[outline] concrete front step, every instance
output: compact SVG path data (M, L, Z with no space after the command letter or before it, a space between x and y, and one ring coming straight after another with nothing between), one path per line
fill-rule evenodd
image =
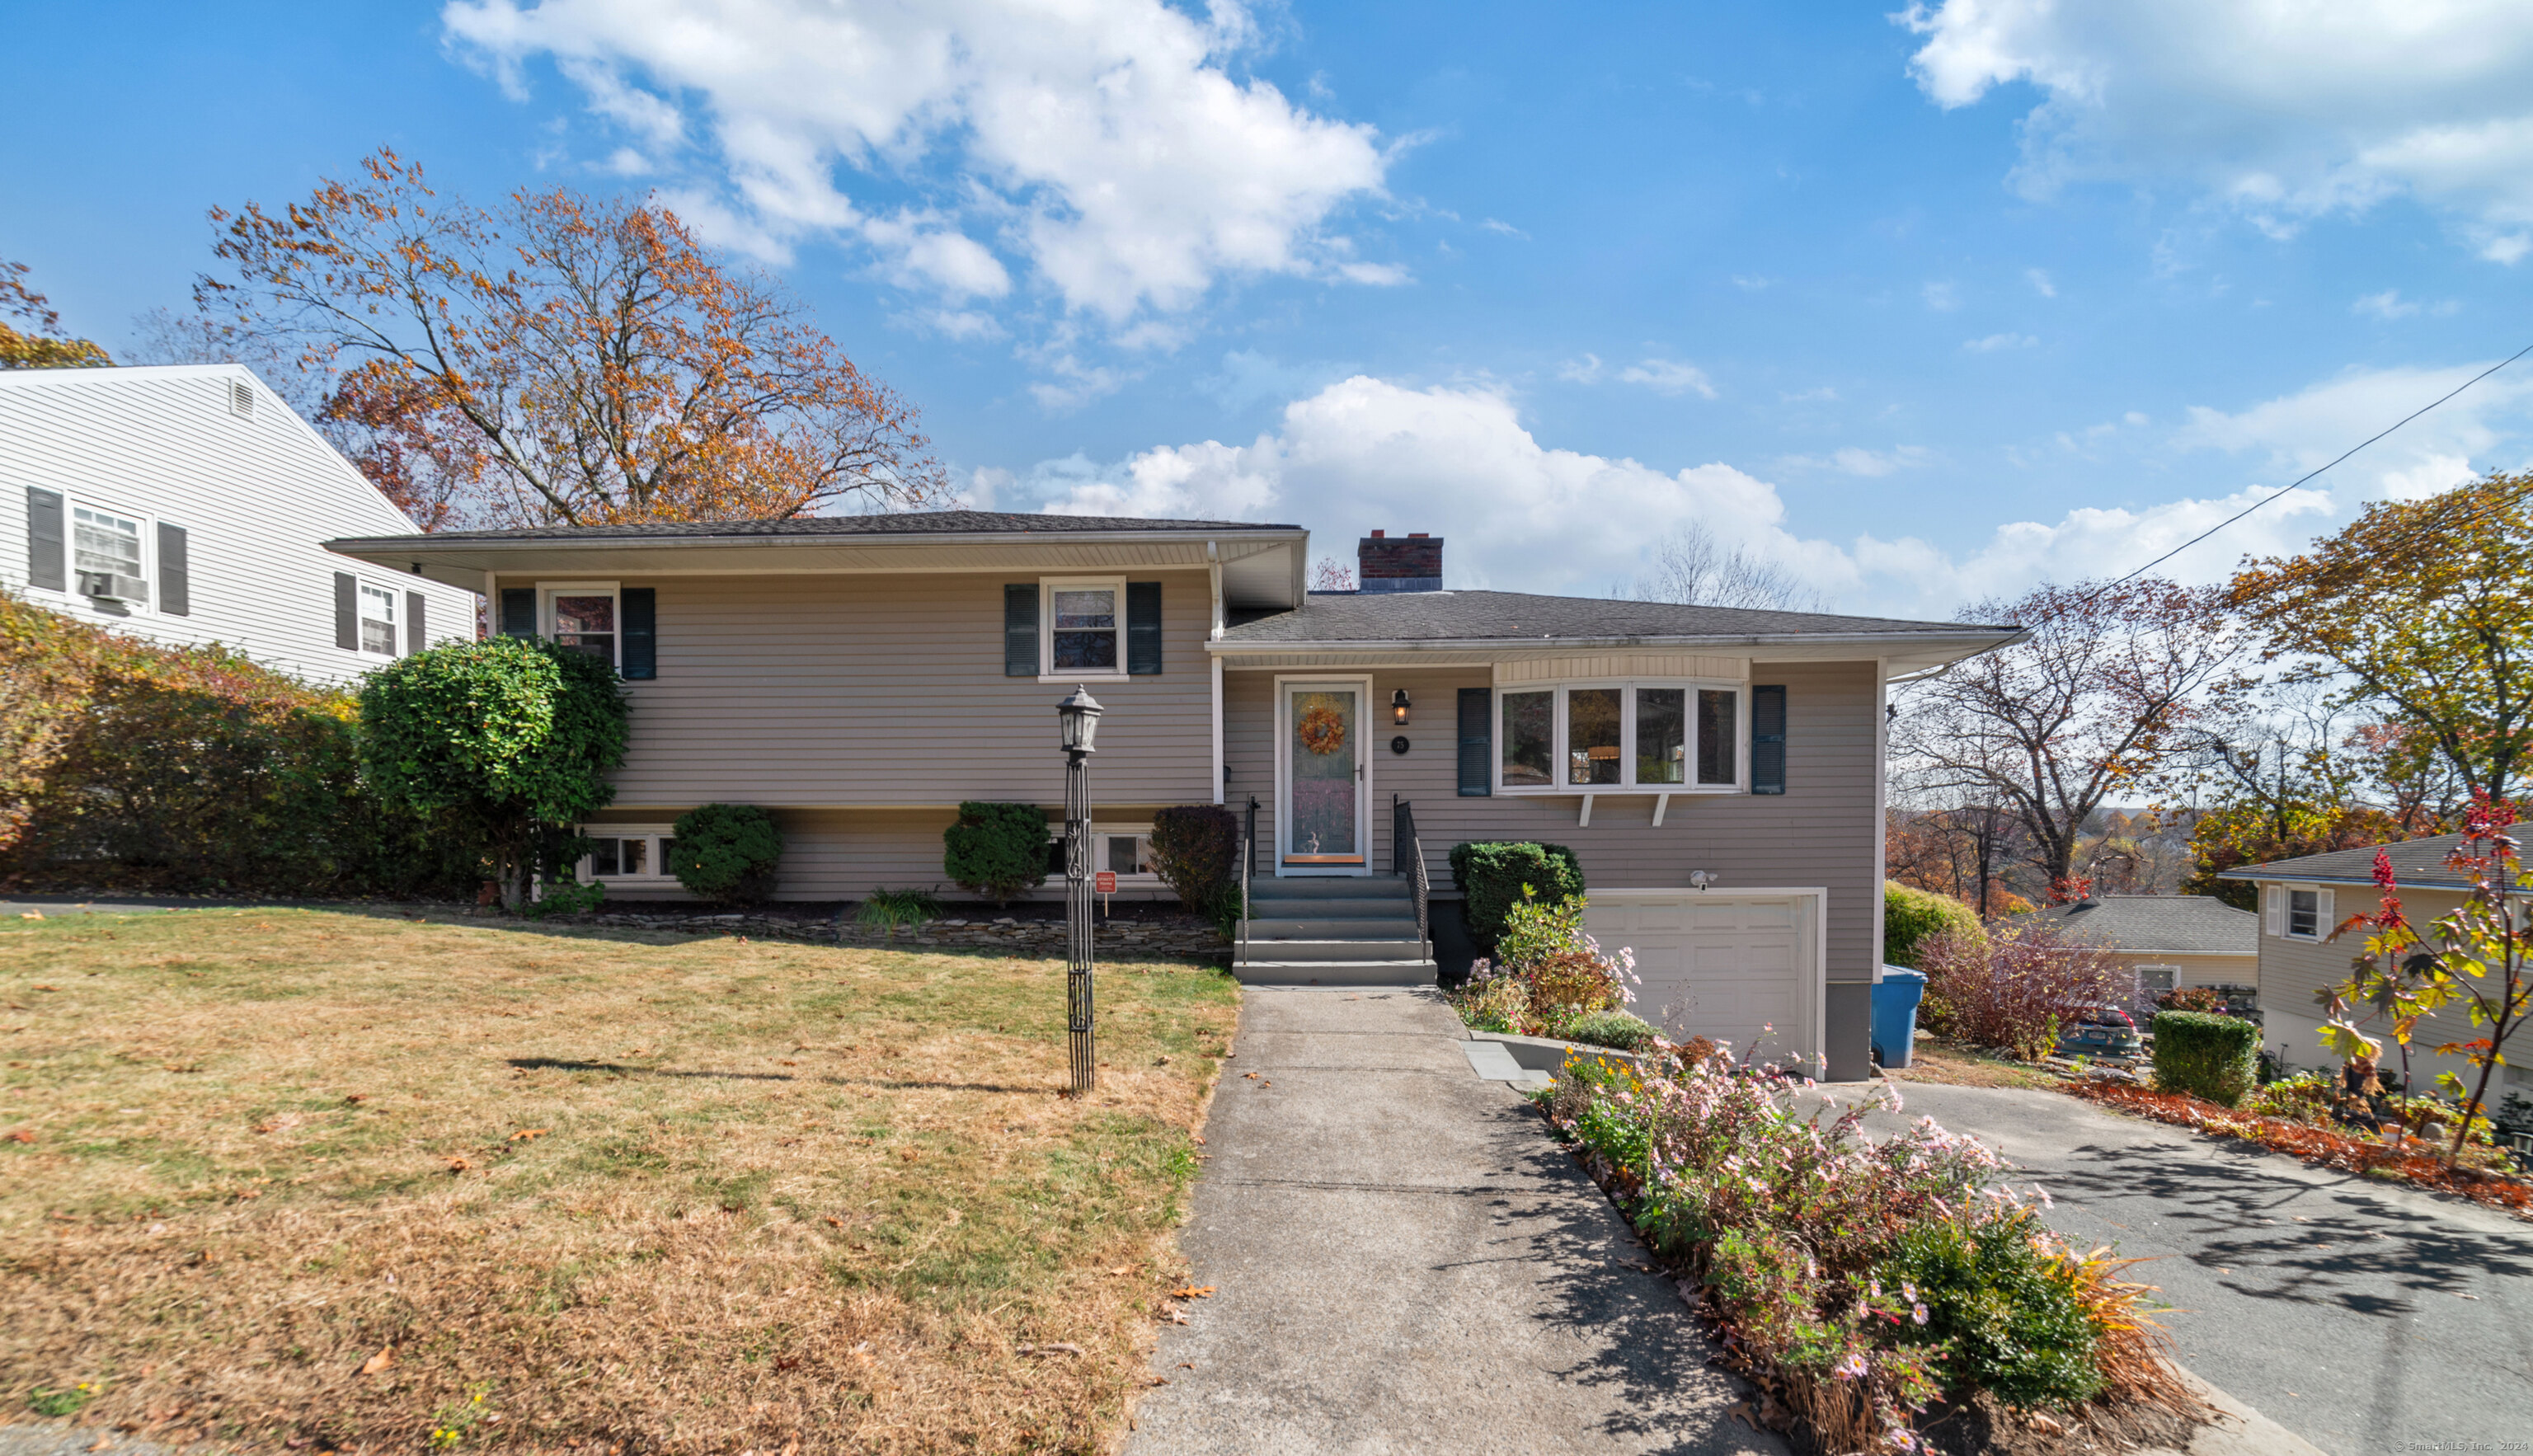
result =
M1250 940L1243 951L1236 950L1236 959L1271 959L1279 961L1300 962L1379 961L1394 959L1421 959L1424 947L1413 935L1400 939Z
M1283 899L1311 899L1367 897L1408 899L1413 893L1406 879L1392 876L1276 878L1262 876L1250 881L1250 894L1253 901L1263 898Z
M1237 961L1234 966L1235 977L1244 984L1265 985L1432 986L1438 981L1437 963L1430 959L1376 961L1299 962L1275 961Z
M1356 917L1256 918L1247 923L1247 937L1252 940L1416 940L1420 938L1414 918L1409 916L1384 915Z
M1414 918L1412 903L1400 901L1340 900L1258 900L1253 898L1248 906L1249 918L1258 921L1280 920L1328 920L1373 921L1403 919L1412 922Z

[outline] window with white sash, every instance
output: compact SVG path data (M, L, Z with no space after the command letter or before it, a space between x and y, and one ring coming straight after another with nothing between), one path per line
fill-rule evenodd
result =
M1557 683L1503 688L1497 693L1497 793L1654 792L1659 793L1734 792L1742 786L1745 767L1739 745L1746 736L1747 692L1741 683L1650 679Z

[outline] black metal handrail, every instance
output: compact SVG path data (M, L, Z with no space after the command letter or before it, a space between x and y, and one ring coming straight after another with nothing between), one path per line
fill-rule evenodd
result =
M1240 880L1241 898L1241 922L1239 930L1237 956L1245 960L1251 914L1250 893L1254 870L1259 801L1255 795L1249 795L1246 807L1246 821L1242 843Z
M1411 889L1423 960L1433 960L1429 907L1430 881L1410 802L1393 794L1393 872L1407 879Z

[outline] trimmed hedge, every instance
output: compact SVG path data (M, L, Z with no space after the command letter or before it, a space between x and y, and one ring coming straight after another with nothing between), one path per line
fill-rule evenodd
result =
M1949 933L1983 946L1987 935L1973 907L1958 899L1890 881L1885 890L1883 960L1888 963L1921 969L1918 959L1922 944L1937 936Z
M1043 883L1048 871L1049 822L1045 813L1034 805L986 801L961 802L958 821L944 832L946 875L963 888L1002 904Z
M1561 1039L1632 1052L1648 1049L1660 1034L1659 1028L1632 1014L1620 1010L1608 1010L1584 1015L1566 1023Z
M1473 940L1482 952L1493 954L1510 908L1521 902L1523 886L1530 886L1540 902L1552 904L1586 892L1584 879L1576 852L1566 845L1524 842L1466 842L1454 845L1447 856L1452 876L1464 895L1463 912Z
M668 867L686 891L714 903L756 902L769 898L775 888L784 840L771 813L761 806L741 804L706 804L681 814L673 827L674 844L668 856Z
M300 681L217 646L171 649L82 623L0 591L0 880L22 889L209 892L336 897L472 895L484 876L479 847L386 802L362 781L359 713L349 694Z
M1164 807L1155 812L1149 841L1155 871L1191 911L1216 922L1238 913L1241 894L1237 883L1240 842L1240 821L1229 809L1217 804Z
M2161 1090L2196 1095L2228 1107L2236 1106L2256 1083L2260 1026L2247 1019L2206 1013L2163 1011L2151 1018L2155 1085Z

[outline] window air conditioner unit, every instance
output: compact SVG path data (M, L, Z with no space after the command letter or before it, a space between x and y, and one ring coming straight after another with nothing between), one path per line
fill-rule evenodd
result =
M82 594L89 597L146 606L149 599L148 585L145 579L117 573L82 570L78 575Z

